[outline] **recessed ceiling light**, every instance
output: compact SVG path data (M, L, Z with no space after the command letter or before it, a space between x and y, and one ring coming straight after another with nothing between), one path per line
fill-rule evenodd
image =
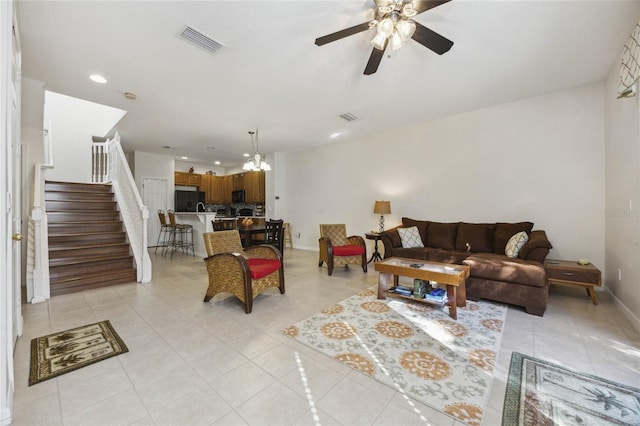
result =
M331 139L334 139L338 137L343 133L340 132L336 132L332 134L328 137Z
M138 96L134 93L130 92L125 92L124 95L127 99L131 100L135 100L137 97Z
M165 149L172 149L173 147L174 146L170 146L166 145L162 147Z
M207 146L206 149L211 150L215 150L215 147L211 146Z
M89 78L93 81L97 83L103 84L107 83L107 82L106 78L101 75L97 74L91 74Z
M216 165L220 165L222 163L219 161L214 161L215 166Z
M189 158L185 156L181 156L183 157L179 157L184 160L188 159Z
M247 153L244 153L243 156L244 157L248 157L251 156Z

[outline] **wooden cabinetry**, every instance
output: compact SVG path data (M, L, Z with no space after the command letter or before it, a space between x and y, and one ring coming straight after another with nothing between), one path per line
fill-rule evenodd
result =
M205 192L205 204L232 204L231 192L235 190L245 190L245 202L250 203L265 203L265 175L264 171L253 171L224 176L206 175L175 171L174 176L174 184L180 186L197 186L201 192Z
M176 171L174 174L174 184L184 186L201 186L201 176L203 175L197 174L184 172L180 172Z
M264 171L253 171L245 174L244 179L244 185L246 200L246 202L253 203L264 203L265 199L265 176Z

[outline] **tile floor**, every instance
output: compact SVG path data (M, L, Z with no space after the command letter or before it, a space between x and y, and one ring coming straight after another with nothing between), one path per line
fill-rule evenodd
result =
M171 260L152 255L154 280L146 284L128 284L56 297L46 303L23 306L25 326L15 352L16 387L14 425L318 425L461 425L452 419L415 401L412 406L398 392L280 334L280 330L377 283L372 265L366 275L358 268L336 268L332 277L327 276L326 268L318 268L316 252L287 249L285 253L286 294L281 296L275 288L258 297L249 316L237 300L220 294L207 304L202 302L208 280L202 259L178 254ZM601 303L595 307L582 289L551 286L549 307L543 318L526 314L519 308L509 307L491 394L482 425L499 425L511 352L517 351L640 388L640 334L624 316L607 293L598 293ZM38 336L108 318L129 347L130 352L33 386L27 387L30 339Z

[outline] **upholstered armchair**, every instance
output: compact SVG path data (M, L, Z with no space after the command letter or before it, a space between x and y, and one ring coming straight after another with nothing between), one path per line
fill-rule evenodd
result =
M352 264L356 264L361 266L364 272L367 272L366 247L363 237L357 236L353 236L347 237L345 224L320 224L319 255L319 266L326 262L328 269L328 275L331 276L335 266L344 266Z
M282 258L278 250L272 246L266 245L251 246L243 249L238 230L233 230L212 232L203 234L208 257L204 259L208 271L209 283L204 300L204 302L209 302L216 294L224 292L234 294L245 306L245 310L247 314L251 313L253 302L257 295L270 287L277 287L281 294L285 293L284 273Z

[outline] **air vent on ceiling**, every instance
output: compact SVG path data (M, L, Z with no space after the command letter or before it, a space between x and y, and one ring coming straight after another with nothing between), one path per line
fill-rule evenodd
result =
M340 114L340 117L347 121L354 121L358 119L359 118L350 113L343 113L345 114Z
M192 27L187 25L183 31L178 36L201 48L206 50L213 54L217 52L223 45L204 34Z

